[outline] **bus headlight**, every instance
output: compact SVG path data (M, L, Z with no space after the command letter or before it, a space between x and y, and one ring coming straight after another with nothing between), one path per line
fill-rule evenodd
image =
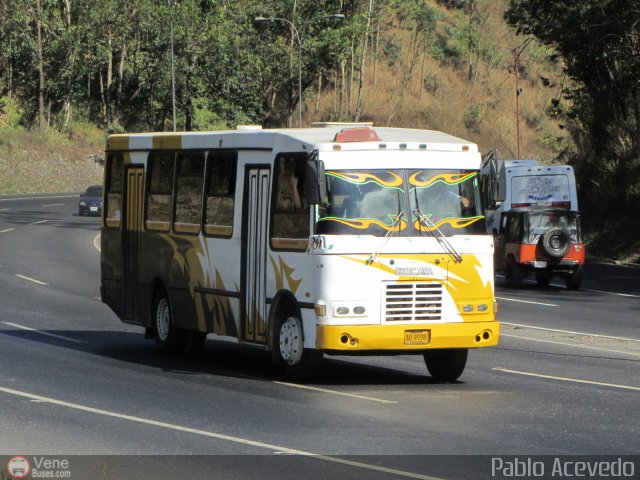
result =
M469 299L460 301L457 305L460 313L473 315L484 314L488 313L492 305L492 304L485 300L479 299Z
M368 306L367 302L357 301L343 301L339 302L332 302L331 306L332 316L335 317L364 317L368 316Z

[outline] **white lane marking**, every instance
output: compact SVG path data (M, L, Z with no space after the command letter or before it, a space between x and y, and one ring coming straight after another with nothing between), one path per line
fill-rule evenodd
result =
M30 225L35 225L42 224L48 222L48 220L44 219L46 220L42 220L31 223Z
M215 432L197 429L115 412L50 398L0 386L0 391L9 394L29 399L47 403L108 417L116 418L133 422L202 436L241 444L287 454L304 456L323 461L346 465L367 470L386 473L408 478L413 478L423 480L440 480L436 477L359 462L344 459L281 446L223 434Z
M622 293L592 289L580 288L580 291L598 293L633 298L640 298L640 295L636 294L630 294ZM554 283L550 283L550 286L562 288L566 285ZM525 280L525 283L533 285L538 284L534 281ZM501 275L496 275L496 277L501 278L506 278Z
M51 199L74 198L79 198L79 193L74 195L63 195L43 196L29 197L7 198L0 198L0 202L24 201L25 200L46 200Z
M558 305L556 304L545 303L539 302L522 300L502 297L496 297L496 299L507 301L522 303L531 304L537 305L554 307L558 307Z
M556 380L561 381L602 386L621 389L625 389L635 391L640 391L640 387L634 386L615 384L586 380L542 374L508 369L501 367L496 367L491 370L526 376Z
M14 230L14 228L10 228L2 230L1 229L0 233L6 233Z
M621 293L605 291L591 289L587 289L581 288L582 291L589 292L605 294L631 298L640 298L640 295L632 294Z
M43 285L45 286L49 284L24 275L19 274L15 274L15 276L24 280L26 280L39 285Z
M28 331L37 333L42 335L59 339L76 343L84 343L83 341L76 339L64 336L53 334L25 326L10 322L3 321L0 323L16 328Z
M640 339L613 336L597 334L565 330L534 326L529 325L512 323L501 321L500 324L539 330L550 331L554 332L571 334L592 337L603 338L626 341L636 342L640 342Z
M48 207L61 206L66 205L63 203L57 203L53 204L45 204L41 206L43 207Z
M362 399L381 403L390 404L397 404L397 401L393 401L355 394L353 394L315 387L303 385L288 383L284 382L274 381L274 384L282 385L290 387L314 391L353 398Z
M8 211L11 209L9 208L2 208L1 210L0 208L0 212Z
M100 252L101 252L101 248L100 243L101 234L99 234L94 238L93 243L95 248Z
M558 345L571 347L576 348L588 349L610 353L615 353L625 355L636 356L640 356L640 353L629 352L598 347L567 343L565 342L558 342L549 340L537 339L517 335L505 334L501 332L500 335L502 337L514 338L529 341Z

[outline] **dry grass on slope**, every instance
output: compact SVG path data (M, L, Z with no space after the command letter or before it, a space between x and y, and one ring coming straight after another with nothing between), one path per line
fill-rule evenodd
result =
M99 145L96 139L89 141L85 138L69 139L53 132L43 136L37 133L32 133L19 129L1 129L0 134L0 195L45 192L72 192L84 190L89 184L101 183L103 167L95 161L96 156L102 156L101 150L104 150L104 144Z
M513 50L526 40L515 35L502 18L506 2L499 0L478 0L478 14L482 20L479 29L483 55L438 61L428 56L423 64L423 57L415 58L411 49L411 32L399 29L397 21L386 34L392 36L403 45L403 53L398 62L390 66L380 59L374 64L370 58L365 69L364 106L362 120L373 121L374 125L384 125L441 130L478 143L482 152L497 147L503 158L516 158L516 91ZM571 146L567 132L560 127L558 119L549 118L553 98L559 96L562 80L561 67L548 61L550 51L531 41L524 49L520 58L518 87L523 90L519 97L520 158L536 158L548 162L555 160L564 149ZM315 111L314 99L307 99L307 122L336 119L339 106L339 92L332 86L322 91L319 110ZM357 95L357 71L352 86L350 108L348 88L344 92L343 119L353 118ZM433 3L446 16L449 27L460 21L460 17ZM542 78L550 79L550 86L544 86Z

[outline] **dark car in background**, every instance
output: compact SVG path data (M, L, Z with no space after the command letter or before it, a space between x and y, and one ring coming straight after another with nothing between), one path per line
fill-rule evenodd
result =
M80 216L85 215L100 215L102 210L102 185L91 185L80 195L80 199L78 207L78 212Z

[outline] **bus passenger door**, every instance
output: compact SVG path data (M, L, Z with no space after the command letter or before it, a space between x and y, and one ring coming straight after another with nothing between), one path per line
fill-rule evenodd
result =
M138 282L140 243L140 235L142 231L143 219L143 198L144 176L142 168L129 168L126 172L126 206L124 223L123 256L124 263L123 274L123 279L125 318L131 320L140 321L141 309Z
M270 170L264 166L248 166L245 173L244 199L242 237L242 338L247 341L264 342L266 337L265 333L266 321L266 268L267 256L269 189Z

